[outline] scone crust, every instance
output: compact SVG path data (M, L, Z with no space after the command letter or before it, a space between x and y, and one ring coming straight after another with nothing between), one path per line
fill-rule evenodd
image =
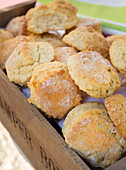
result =
M62 119L66 115L69 110L79 103L81 99L80 92L78 88L73 81L70 76L66 64L62 63L55 61L56 62L47 63L40 65L39 65L34 69L31 80L28 84L28 86L31 90L31 96L29 100L32 103L42 110L47 114L55 118Z
M121 72L124 76L126 79L126 37L122 37L124 38L117 39L113 42L109 50L110 55L110 59L114 67Z
M11 21L7 24L6 29L10 32L15 36L22 35L27 35L28 33L26 19L25 15L21 16L19 16L14 18L11 20L9 20Z
M57 61L67 64L67 61L70 56L77 53L77 51L72 47L57 47L59 48L55 48L54 53L54 60Z
M77 17L76 15L77 11L76 7L75 7L70 3L66 1L58 0L55 1L49 4L49 6L41 4L40 6L36 7L31 9L27 12L26 17L28 28L28 30L34 33L39 34L50 31L51 30L63 30L68 29L76 25L77 21Z
M126 35L116 34L117 35L113 35L106 37L106 39L109 43L110 47L111 46L113 42L117 39L121 38L126 37Z
M26 41L24 42L32 41L30 37L29 36L25 36L22 35L18 36L17 36L14 38L7 40L0 44L0 56L1 54L0 61L0 67L1 69L5 69L5 63L11 54L12 52L19 44L20 43Z
M80 89L84 91L92 97L99 98L104 98L113 94L116 89L120 87L121 83L120 77L118 73L115 68L111 65L109 61L100 55L101 54L94 51L82 51L82 52L75 54L68 58L67 64L69 71L70 74L72 78L79 87Z
M51 44L54 48L61 47L63 47L68 46L66 44L61 41L61 40L57 35L49 33L44 33L40 35L36 34L29 34L29 36L34 40L32 41L39 42L47 42Z
M107 41L104 36L100 33L94 30L93 27L91 27L79 26L79 27L72 31L68 34L63 37L62 41L68 45L73 47L80 51L83 51L90 50L99 52L102 56L107 57L109 53L109 45Z
M40 64L52 61L54 59L53 54L54 56L54 50L52 46L49 43L45 42L22 42L16 47L6 62L5 65L7 71L7 75L10 81L15 82L15 83L20 85L21 86L27 86L27 82L30 80L34 67Z
M87 18L78 19L78 20L77 24L73 27L67 30L66 29L66 34L70 33L69 32L74 30L80 26L84 26L88 27L92 26L94 29L96 31L101 33L102 31L102 22L94 18L90 17L85 17Z
M0 29L0 43L2 43L6 40L12 39L13 37L12 33L8 31L6 31L2 29Z
M124 137L126 138L126 99L123 95L119 94L114 94L116 95L113 95L105 99L105 105L108 111L109 115L111 118L116 127L117 127Z
M65 140L69 146L76 150L80 155L86 159L93 165L97 167L102 167L104 168L110 165L119 159L119 158L124 151L124 144L126 147L126 141L119 131L116 128L107 114L107 111L103 104L92 102L88 102L90 103L85 103L77 106L69 112L67 116L63 125L63 129L62 129Z

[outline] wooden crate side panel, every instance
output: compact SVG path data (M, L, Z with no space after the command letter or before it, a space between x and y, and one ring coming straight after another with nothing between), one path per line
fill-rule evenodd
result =
M17 87L10 82L8 80L5 74L1 71L0 72L0 105L1 109L0 114L0 119L11 135L12 137L36 169L56 169L54 170L63 169L72 169L70 170L79 169L85 169L85 170L89 169L87 166L79 156L67 146L63 139L49 123L41 114L35 107L28 103L25 96L21 93Z

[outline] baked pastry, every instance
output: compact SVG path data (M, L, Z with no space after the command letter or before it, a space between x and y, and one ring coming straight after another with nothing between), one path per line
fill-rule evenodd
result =
M60 38L56 35L51 33L44 33L40 35L34 34L30 34L29 36L34 40L32 41L41 42L47 42L51 44L54 48L61 47L65 47L66 45L66 44L62 42Z
M67 63L67 67L68 65L69 72L72 78L75 82L75 84L79 86L79 88L88 94L92 97L99 98L104 98L113 94L116 89L120 87L121 83L121 80L119 75L115 68L111 65L109 61L103 57L102 57L100 53L93 51L82 51L82 52L75 54L68 58Z
M52 46L49 43L45 42L22 42L17 46L11 54L7 61L6 60L5 66L7 71L7 75L10 81L15 82L15 83L20 85L21 86L27 86L27 82L30 80L34 67L40 64L52 61L54 59L53 54L54 56L54 50Z
M105 105L108 111L110 117L115 125L126 139L126 99L123 95L119 94L114 94L116 95L113 95L105 99Z
M77 22L77 18L76 14L78 9L69 2L60 0L57 0L52 2L47 6L42 4L39 6L31 9L27 12L26 17L28 28L29 31L34 33L39 34L50 31L51 30L61 30L68 29L74 26Z
M26 42L31 41L33 41L30 37L21 35L19 36L18 36L12 39L7 40L0 44L0 67L1 69L5 69L5 63L7 59L8 59L12 52L19 44L20 43L26 41Z
M29 98L29 102L32 103L39 108L43 110L46 114L51 116L55 118L62 119L66 115L69 110L79 103L81 99L80 92L78 88L73 81L70 76L66 65L64 63L60 63L60 62L55 61L53 62L47 63L39 65L35 68L32 74L32 77L28 85L31 91L31 97Z
M67 61L70 56L77 53L77 52L74 48L70 47L57 47L59 48L55 48L54 53L54 60L67 64Z
M110 46L111 46L114 40L121 38L126 37L126 35L121 35L115 34L117 35L113 35L106 37L106 40L109 42Z
M80 51L84 51L89 50L96 51L100 53L101 53L102 56L107 57L109 53L109 46L107 41L104 36L100 33L96 31L91 27L90 27L81 26L76 29L72 31L68 34L63 37L62 41L68 45L73 47Z
M10 32L15 36L22 35L28 35L27 25L25 15L21 16L20 16L13 18L11 19L13 20L9 20L11 21L7 24L6 29Z
M77 106L69 112L64 122L62 131L65 138L66 143L77 152L84 158L88 160L93 166L100 167L104 168L110 165L119 159L122 153L125 151L126 147L126 140L116 128L107 114L107 111L103 104L94 102L91 102L87 103L81 104Z
M66 29L66 34L70 33L69 32L74 30L80 26L86 26L87 27L91 26L95 29L94 30L101 33L102 31L102 22L96 19L97 18L85 17L87 18L78 19L78 20L77 24L73 27L67 30Z
M126 36L125 38L121 38L114 41L111 46L109 51L110 55L110 59L114 67L121 72L124 76L126 79Z
M1 29L0 30L0 43L2 43L6 40L14 38L13 37L12 33L8 31Z

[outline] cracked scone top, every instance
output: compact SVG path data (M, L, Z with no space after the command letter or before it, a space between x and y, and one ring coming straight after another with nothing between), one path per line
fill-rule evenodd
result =
M22 42L17 46L11 54L7 61L6 60L5 66L7 71L7 75L10 81L14 82L22 86L27 86L27 82L30 80L34 67L40 64L52 61L54 59L53 54L54 56L54 50L52 46L49 43L45 42Z
M28 11L26 15L26 19L28 27L28 30L34 33L39 34L50 31L51 30L63 30L68 29L74 26L77 22L77 18L76 14L78 9L69 2L60 0L57 0L50 3L49 6L41 4L40 6L33 8Z
M72 31L68 34L63 37L62 41L68 45L73 47L80 51L83 51L90 50L99 52L103 57L107 57L109 53L109 44L108 42L102 34L94 30L93 27L91 27L79 26L79 27Z
M41 109L49 115L55 118L61 119L61 118L65 117L65 116L69 110L79 103L81 99L80 92L78 88L75 84L73 80L71 78L68 71L66 64L55 61L56 62L52 62L39 65L35 68L32 74L32 77L28 85L31 91L31 97L29 98L29 102L34 104L36 106Z
M125 152L126 146L126 140L116 128L107 114L107 111L103 104L94 102L91 102L87 103L81 104L77 106L69 112L64 122L62 131L65 138L66 143L72 148L76 150L82 157L86 159L94 166L98 167L102 167L104 168L110 165L119 159L121 155Z
M109 50L110 55L110 59L114 67L121 72L124 76L126 79L126 37L122 37L124 38L117 39L113 42Z
M73 55L68 58L67 64L69 71L70 74L72 78L75 82L75 84L79 86L80 90L82 90L88 94L92 97L99 98L104 98L113 94L116 89L120 87L121 83L120 77L118 73L115 68L111 65L109 61L100 55L101 54L94 51L84 51Z
M105 99L105 105L108 111L109 115L111 118L116 127L117 127L124 137L126 138L126 99L123 95L119 94L117 94L115 95L109 96L109 97Z

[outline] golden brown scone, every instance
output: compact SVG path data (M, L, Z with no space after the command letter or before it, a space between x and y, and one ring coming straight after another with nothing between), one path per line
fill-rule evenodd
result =
M109 42L110 46L111 46L114 40L121 38L126 37L126 35L113 35L106 37L106 40Z
M104 36L100 33L96 31L91 27L90 27L81 26L76 29L72 31L68 34L63 37L62 41L68 45L73 47L80 51L90 50L100 52L102 56L107 57L109 53L109 46L107 41Z
M110 117L115 125L126 139L126 99L123 95L119 94L114 94L116 95L113 95L105 99L105 105L108 111Z
M109 61L103 57L102 57L100 53L93 51L82 51L82 52L75 54L68 58L67 64L69 71L70 74L76 85L78 85L80 89L84 91L92 97L99 98L104 98L113 94L116 89L120 87L121 83L121 80L119 75L115 68L111 65Z
M126 147L126 139L125 139L114 125L111 120L107 114L107 111L103 104L100 103L90 102L88 103L81 104L77 106L69 112L64 122L62 131L65 138L66 143L72 148L77 151L80 155L86 159L94 166L98 167L102 167L104 168L110 165L119 159L123 152L125 151Z
M28 85L31 91L31 97L29 98L29 102L34 104L36 106L41 109L49 115L55 118L62 119L66 115L69 110L79 103L81 99L80 92L78 88L73 81L70 76L66 65L64 63L60 63L60 62L55 61L53 62L47 63L39 65L35 68L32 74L32 77Z
M87 27L91 26L95 29L94 30L101 33L102 31L102 22L96 19L97 18L85 17L87 18L78 19L78 21L76 25L70 29L66 30L66 34L67 34L71 31L75 30L77 27L82 26L86 26Z
M21 16L19 16L14 18L11 20L9 20L11 21L7 24L6 29L10 32L15 36L22 35L28 35L27 25L25 15Z
M50 31L51 30L61 30L68 29L74 26L77 22L77 18L76 14L78 9L69 2L60 0L57 0L53 2L48 6L42 4L39 6L31 9L27 12L26 17L28 28L29 31L34 33L39 34Z
M20 43L26 41L26 42L31 41L33 40L29 37L27 36L19 35L21 36L18 36L12 39L7 40L0 44L0 67L1 69L5 69L5 63L7 59L8 59L12 52L19 44Z
M77 53L77 51L72 47L57 47L59 48L55 48L54 53L54 60L67 64L67 61L70 56Z
M126 36L125 38L121 38L114 41L111 46L109 51L110 55L110 59L114 67L121 72L124 76L126 79Z
M27 82L30 80L34 67L40 64L52 61L54 59L53 54L54 56L54 50L52 46L49 43L45 42L22 42L17 46L11 54L7 61L6 60L5 66L7 71L7 75L10 81L15 82L15 83L20 85L21 86L27 86Z
M29 35L34 41L39 42L47 42L51 44L54 48L61 47L63 47L67 45L61 41L61 40L57 35L49 33L44 33L40 35L35 34L31 34Z
M8 31L6 31L2 29L0 29L0 44L4 42L6 40L14 38L13 37L12 33Z

